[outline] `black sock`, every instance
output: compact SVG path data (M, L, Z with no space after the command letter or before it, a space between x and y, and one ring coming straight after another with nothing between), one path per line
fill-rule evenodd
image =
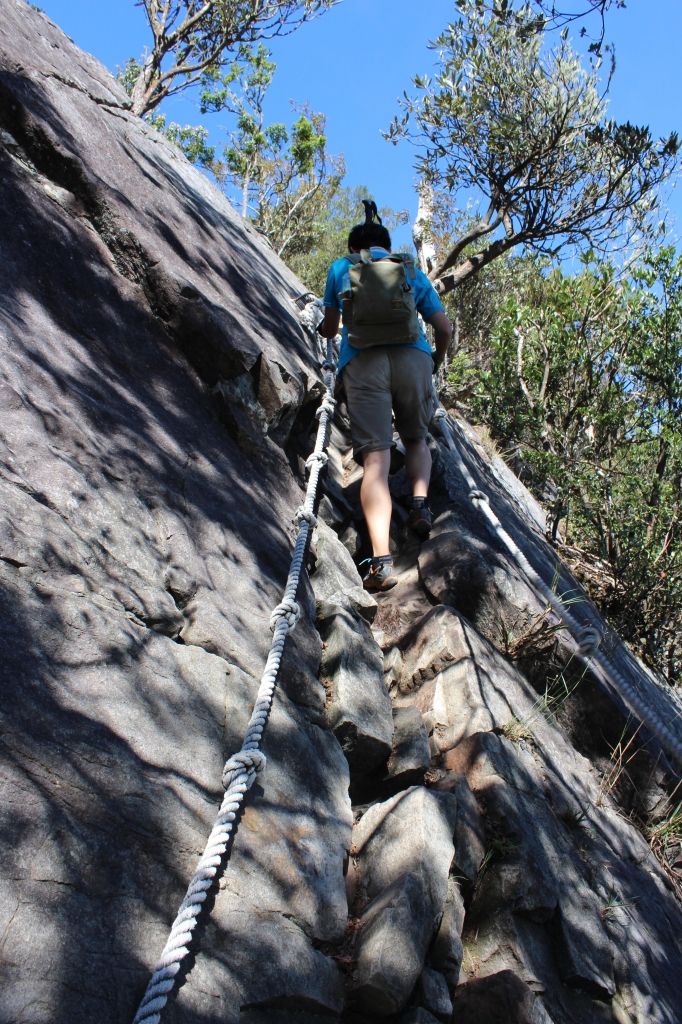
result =
M416 497L411 497L410 502L411 508L416 509L420 509L424 507L428 498L421 496Z

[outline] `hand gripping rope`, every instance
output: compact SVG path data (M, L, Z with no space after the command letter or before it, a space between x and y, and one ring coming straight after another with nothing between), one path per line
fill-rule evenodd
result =
M299 606L295 600L309 532L317 523L313 511L320 473L328 458L325 452L329 419L334 410L335 365L332 339L327 342L327 357L322 365L325 372L325 395L317 414L319 423L314 451L306 463L310 470L305 500L295 514L298 531L283 599L272 613L270 623L273 639L253 710L241 749L229 758L223 769L224 798L213 828L173 925L168 939L132 1024L159 1024L161 1012L174 985L183 960L190 953L188 948L204 902L225 854L233 825L245 794L254 782L257 773L265 767L266 758L259 748L271 705L286 635L294 629L300 614Z
M657 738L663 747L682 765L682 742L678 739L656 711L645 703L632 684L617 671L599 649L602 638L598 630L591 626L581 626L570 613L561 600L539 575L502 525L492 509L487 495L477 487L476 483L461 457L455 443L451 418L435 398L437 408L434 416L439 422L444 440L470 490L469 497L476 509L483 514L520 568L540 592L575 639L578 645L577 653L587 664L591 659L599 666L605 677L618 692L640 721L644 723Z

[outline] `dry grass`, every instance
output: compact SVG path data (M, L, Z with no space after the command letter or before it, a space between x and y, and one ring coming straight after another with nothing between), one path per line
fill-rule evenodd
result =
M587 669L583 668L581 674L571 686L567 684L563 672L545 688L545 692L536 699L530 714L521 719L515 716L501 727L500 732L507 738L513 742L533 739L532 724L539 717L553 725L557 725L557 716L563 705L581 682ZM569 661L566 670L571 665Z
M602 806L617 784L622 774L627 771L627 766L638 754L639 748L634 746L634 742L641 728L641 723L634 732L627 743L623 745L625 734L630 723L630 718L624 726L618 742L611 752L610 767L604 774L595 806Z
M612 888L608 897L606 906L601 910L602 921L614 916L617 910L633 908L638 901L638 898L630 900L623 900L616 892Z
M653 853L663 868L678 898L682 901L682 878L679 872L674 869L672 858L675 850L679 851L677 859L682 860L682 800L673 809L668 816L651 825L646 829L645 834ZM674 792L680 787L679 783Z
M530 728L530 723L533 716L527 718L522 720L514 717L502 726L500 731L506 738L513 742L519 742L523 740L529 740L533 737Z
M635 813L623 816L643 835L666 875L678 899L682 902L682 873L674 867L676 850L677 854L676 860L682 863L682 800L672 807L673 799L682 785L680 781L666 801L672 808L666 817L661 817L659 810L656 821L644 821ZM635 789L633 780L628 774L628 766L640 751L634 744L641 725L639 725L626 744L622 743L629 723L626 723L619 741L612 751L609 770L604 774L595 806L602 806L611 795L621 776L625 774Z
M514 635L513 631L502 628L502 641L505 655L514 661L526 660L531 657L545 656L550 653L554 653L557 643L557 634L564 628L562 623L550 623L551 609L548 607L539 615L518 635Z
M576 546L561 544L557 546L563 560L574 576L582 583L589 595L598 606L603 606L614 594L616 590L616 580L608 564L594 555Z

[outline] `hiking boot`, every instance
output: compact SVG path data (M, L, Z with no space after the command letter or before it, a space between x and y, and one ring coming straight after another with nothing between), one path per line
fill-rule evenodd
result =
M388 555L363 560L361 567L368 564L369 568L363 577L363 585L366 590L370 591L385 591L394 587L398 582L397 578L393 573L393 561L392 556Z
M423 498L415 498L413 502L408 518L408 524L413 531L418 535L424 537L428 536L431 530L432 524L432 514L429 506Z

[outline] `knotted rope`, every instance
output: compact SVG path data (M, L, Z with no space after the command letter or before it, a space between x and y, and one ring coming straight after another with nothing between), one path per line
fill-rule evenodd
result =
M444 440L469 488L469 497L475 507L483 514L518 565L531 582L536 587L577 642L577 653L585 662L594 661L600 668L604 676L621 696L639 720L643 722L657 738L663 747L682 764L682 743L673 733L655 709L646 704L635 688L609 661L599 648L602 638L598 630L592 626L581 626L571 614L558 596L543 580L505 529L491 507L488 496L480 490L462 458L455 443L451 418L436 398L437 409L434 416L439 422Z
M310 469L305 501L295 514L298 530L286 586L282 600L273 612L270 621L273 638L253 710L241 749L229 758L223 769L224 798L204 852L198 864L174 922L168 939L132 1024L159 1024L161 1011L166 1003L184 959L190 953L188 948L204 902L222 862L237 815L246 793L266 763L266 757L259 748L272 701L286 636L296 626L301 610L295 600L309 532L316 522L313 511L320 473L327 460L325 451L329 419L334 409L335 368L333 342L331 338L327 344L327 357L323 365L325 372L325 394L319 414L319 422L314 451L306 464Z

